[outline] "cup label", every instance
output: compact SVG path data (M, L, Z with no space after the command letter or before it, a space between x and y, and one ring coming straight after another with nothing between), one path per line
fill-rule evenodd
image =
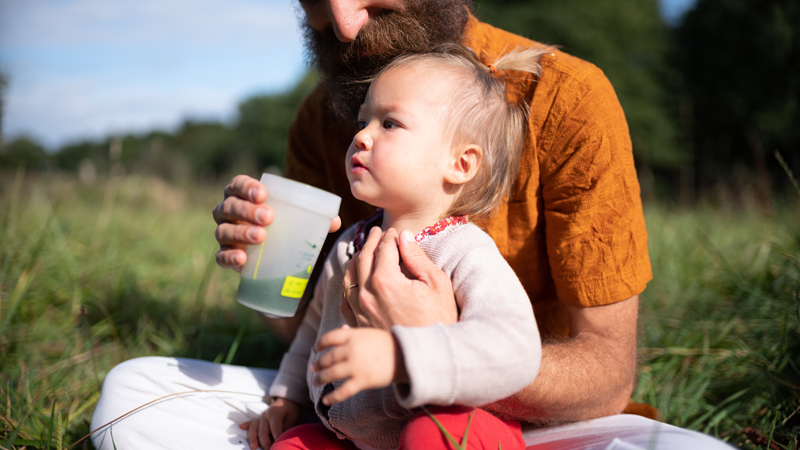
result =
M303 294L308 283L308 279L304 279L296 277L291 276L287 276L284 283L281 291L281 295L286 297L293 298L301 298Z

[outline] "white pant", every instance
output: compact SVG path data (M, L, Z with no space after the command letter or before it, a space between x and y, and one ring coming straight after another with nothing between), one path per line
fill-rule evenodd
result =
M107 375L91 424L94 430L136 408L166 395L200 390L213 392L193 392L169 397L150 404L93 434L92 439L97 450L112 450L115 443L117 450L170 449L249 450L245 431L239 429L238 424L257 417L267 408L265 397L276 372L271 370L225 365L196 360L158 357L147 357L127 361L117 366ZM561 450L595 449L600 450L732 449L728 445L709 436L633 415L618 415L563 426L522 430L528 449Z

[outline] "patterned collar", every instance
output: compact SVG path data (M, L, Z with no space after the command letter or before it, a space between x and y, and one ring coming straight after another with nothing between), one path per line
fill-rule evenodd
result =
M449 216L439 221L433 225L425 228L415 236L416 243L420 243L429 237L444 231L451 227L459 225L466 224L469 220L468 215L462 216ZM356 252L360 251L366 241L368 231L372 229L372 227L381 225L383 218L383 209L379 207L371 217L358 223L358 225L353 243Z

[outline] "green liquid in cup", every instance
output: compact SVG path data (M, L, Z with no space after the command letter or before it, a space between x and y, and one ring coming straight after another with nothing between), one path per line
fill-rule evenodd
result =
M287 285L287 277L282 277L270 279L255 279L242 277L236 297L239 302L258 311L285 317L291 317L295 314L305 288L303 281L307 283L309 274L307 270L291 275Z

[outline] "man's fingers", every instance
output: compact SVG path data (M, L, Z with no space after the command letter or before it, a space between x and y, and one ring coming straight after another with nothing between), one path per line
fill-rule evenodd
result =
M242 247L248 245L260 244L266 238L266 230L261 227L241 224L223 223L218 226L215 232L215 237L221 247L227 246L234 247Z
M323 404L330 406L332 404L341 402L359 393L362 389L356 380L350 379L332 392L323 397L322 400Z
M273 211L271 207L267 205L256 204L249 201L240 199L236 197L229 197L215 207L212 212L215 222L219 224L227 222L245 222L253 224L265 226L273 222Z
M330 226L329 233L332 233L336 231L340 228L342 224L340 216L337 215L332 221Z
M216 261L219 266L223 268L233 269L240 272L247 258L246 252L241 249L226 246L221 248L215 255Z
M373 268L374 256L375 250L380 242L382 235L380 228L374 226L369 233L367 239L357 257L357 282L360 286L364 286L371 277Z
M255 203L263 203L267 197L267 192L265 187L257 180L246 175L237 175L226 187L224 193L225 198L232 197L237 197Z
M340 312L348 325L352 327L358 327L358 321L348 299L342 296L340 300Z
M390 228L384 235L380 241L375 251L374 272L387 270L391 273L400 273L398 267L400 259L400 254L398 250L398 235L396 229Z
M399 253L400 257L412 275L417 279L426 280L436 276L444 272L433 263L416 242L413 235L410 231L404 230L399 237Z
M363 315L358 300L360 286L358 284L358 266L361 253L357 253L351 260L346 267L342 285L342 293L340 309L345 319L346 323L352 327L360 326L359 317Z

